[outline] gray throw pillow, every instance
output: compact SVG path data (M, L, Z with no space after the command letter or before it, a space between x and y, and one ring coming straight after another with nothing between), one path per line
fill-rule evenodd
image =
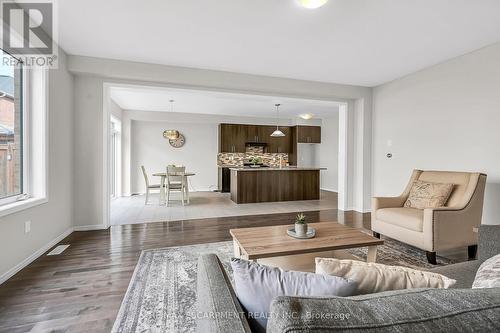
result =
M488 259L481 264L476 274L475 279L472 286L473 289L480 288L493 288L500 287L500 254L495 256Z
M238 299L246 311L252 331L259 332L265 332L268 319L271 314L269 313L271 302L276 296L306 296L319 297L342 296L350 296L354 295L357 289L357 283L354 281L335 276L322 275L311 273L292 271L285 271L279 268L270 267L240 259L233 258L231 262L234 278L235 288Z

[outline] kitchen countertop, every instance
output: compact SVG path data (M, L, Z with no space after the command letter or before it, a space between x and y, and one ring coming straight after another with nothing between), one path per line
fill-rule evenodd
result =
M298 171L302 170L311 171L327 170L327 168L302 167L288 166L290 167L281 167L283 168L275 167L261 167L257 168L247 167L230 167L230 170L239 171Z

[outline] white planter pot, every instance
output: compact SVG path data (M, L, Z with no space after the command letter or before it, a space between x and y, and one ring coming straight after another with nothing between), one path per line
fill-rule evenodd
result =
M295 223L295 233L299 236L305 236L307 232L308 228L306 223L302 224Z

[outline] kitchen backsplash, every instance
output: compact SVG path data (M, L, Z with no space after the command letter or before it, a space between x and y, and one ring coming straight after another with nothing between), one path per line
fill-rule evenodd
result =
M217 162L219 166L243 166L244 162L248 162L253 157L259 157L264 165L268 165L272 167L279 167L280 160L280 156L281 156L283 167L288 163L288 154L284 153L267 153L248 151L248 149L246 153L218 153Z

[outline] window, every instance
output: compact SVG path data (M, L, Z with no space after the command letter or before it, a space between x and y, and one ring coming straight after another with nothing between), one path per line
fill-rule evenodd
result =
M48 133L47 129L48 109L48 70L43 67L28 67L11 55L0 49L0 207L0 217L11 214L16 212L48 201L47 184L47 152Z
M23 161L24 157L24 106L23 99L24 95L23 74L22 63L2 50L0 50L2 59L9 59L0 63L0 204L4 204L22 199L25 192L24 171Z

